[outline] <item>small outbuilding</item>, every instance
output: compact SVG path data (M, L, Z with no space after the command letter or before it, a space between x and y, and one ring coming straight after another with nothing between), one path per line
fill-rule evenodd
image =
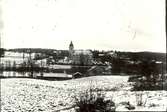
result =
M73 74L73 78L79 78L83 77L83 74L79 72L77 72Z

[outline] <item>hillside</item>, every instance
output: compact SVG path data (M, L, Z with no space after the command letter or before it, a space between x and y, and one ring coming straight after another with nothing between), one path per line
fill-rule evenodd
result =
M138 107L136 104L136 94L140 93L138 92L131 92L130 90L132 86L133 85L127 82L128 78L128 76L92 76L94 77L90 77L70 80L64 81L50 81L31 79L24 79L20 78L20 79L15 78L11 79L1 79L1 97L2 99L1 104L2 112L15 111L19 112L24 111L35 111L52 112L56 110L60 110L64 108L69 107L74 104L73 103L74 101L73 96L79 96L80 93L89 88L97 88L101 90L106 93L106 99L110 99L112 98L115 102L117 106L117 110L127 110L123 104L123 102L127 102L128 101L133 104L136 108L136 110L165 110L167 106L165 103L167 100L167 93L164 91L145 91L145 93L143 97L147 97L147 101L145 106ZM71 109L70 110L60 111L61 112L75 112L73 111L75 110Z

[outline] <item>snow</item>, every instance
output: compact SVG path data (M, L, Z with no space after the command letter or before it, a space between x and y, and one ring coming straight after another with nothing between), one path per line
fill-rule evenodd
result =
M106 99L113 99L116 104L117 108L116 110L121 110L119 111L127 110L123 104L123 102L128 102L129 100L130 104L131 104L135 106L135 110L139 111L143 111L147 110L152 111L152 110L157 111L155 110L165 111L167 107L167 92L165 91L146 91L142 92L130 91L132 87L132 83L127 82L129 77L127 76L91 76L93 77L88 77L63 81L49 81L33 79L23 78L19 78L1 79L1 104L2 112L7 112L11 111L20 112L24 111L35 112L50 112L72 106L74 101L73 96L79 96L79 92L80 93L89 88L97 88L102 90L105 91ZM142 95L143 99L142 98L143 102L146 102L144 106L137 106L137 100L136 96L139 94L144 94ZM59 112L74 112L74 109L66 109L68 110L63 110Z

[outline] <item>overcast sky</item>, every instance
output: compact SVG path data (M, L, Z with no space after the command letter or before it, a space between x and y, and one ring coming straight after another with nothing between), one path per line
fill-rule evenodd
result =
M165 0L1 0L1 13L0 17L1 21L1 35L3 43L2 46L5 48L45 48L64 49L68 49L68 44L69 46L71 40L73 41L75 49L92 49L107 50L146 51L151 51L166 52L165 20Z

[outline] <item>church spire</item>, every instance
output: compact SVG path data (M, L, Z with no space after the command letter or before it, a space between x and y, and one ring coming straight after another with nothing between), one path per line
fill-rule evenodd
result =
M74 50L74 46L72 42L72 40L69 46L69 56L71 60L73 57Z
M73 47L74 46L72 41L71 40L70 46Z

